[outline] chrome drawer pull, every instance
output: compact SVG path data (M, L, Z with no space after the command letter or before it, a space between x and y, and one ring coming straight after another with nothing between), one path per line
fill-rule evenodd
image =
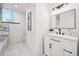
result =
M49 39L57 42L61 42L60 41L53 39Z
M72 52L65 49L62 50L64 51L72 54Z

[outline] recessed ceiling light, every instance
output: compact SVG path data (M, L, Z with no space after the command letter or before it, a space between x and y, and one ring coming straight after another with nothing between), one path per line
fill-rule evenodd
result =
M14 5L15 8L18 8L18 5Z

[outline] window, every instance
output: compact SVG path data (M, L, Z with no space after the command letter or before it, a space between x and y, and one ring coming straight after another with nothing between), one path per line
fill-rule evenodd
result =
M20 21L20 16L19 12L13 11L13 22L19 23Z
M16 11L14 11L10 9L3 8L2 11L3 17L2 22L15 23L19 23L20 21L20 13Z
M6 22L11 22L12 20L12 11L8 9L4 9L3 7L2 11L3 15L3 21Z

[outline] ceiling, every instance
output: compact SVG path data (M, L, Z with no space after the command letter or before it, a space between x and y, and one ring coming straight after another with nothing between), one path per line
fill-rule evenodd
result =
M29 7L31 5L35 3L0 3L0 6L1 6L1 4L3 5L4 8L9 8L9 9L17 10L17 11L26 12L27 7ZM58 5L57 3L47 3L49 7L52 7L52 8ZM18 8L15 8L15 6ZM16 5L17 5L17 6ZM18 6L18 7L17 7Z
M33 3L5 3L1 4L4 5L2 7L11 9L16 10L22 12L26 12L27 7L28 7ZM16 6L17 4L17 8Z

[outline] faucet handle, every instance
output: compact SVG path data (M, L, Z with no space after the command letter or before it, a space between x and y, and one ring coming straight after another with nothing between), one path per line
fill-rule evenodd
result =
M64 35L64 33L61 34Z

